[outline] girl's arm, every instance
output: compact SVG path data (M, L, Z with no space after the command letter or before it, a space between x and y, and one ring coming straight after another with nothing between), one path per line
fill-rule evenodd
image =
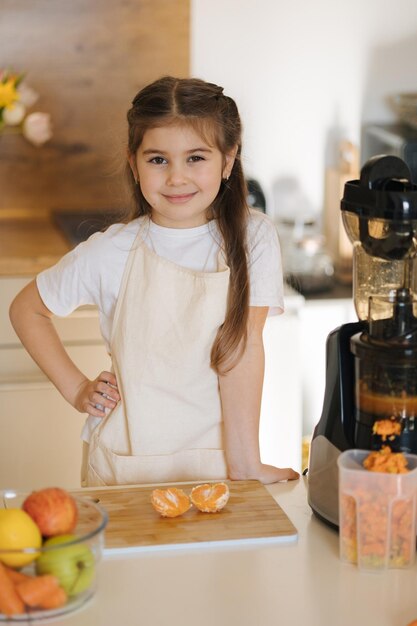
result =
M225 432L225 445L229 476L233 480L255 479L265 484L286 480L298 479L300 474L289 468L282 469L261 463L259 444L259 426L264 370L264 351L262 334L268 311L268 307L250 307L249 311L248 332L248 337L245 351L238 363L227 374L219 376L219 382Z
M10 307L10 320L23 345L38 365L67 401L80 412L85 412L98 417L105 417L105 411L96 408L96 404L113 409L119 399L115 375L110 372L103 372L93 381L89 380L77 367L70 358L65 349L52 322L52 314L44 304L39 294L35 281L32 281L17 295ZM103 397L103 393L113 399Z

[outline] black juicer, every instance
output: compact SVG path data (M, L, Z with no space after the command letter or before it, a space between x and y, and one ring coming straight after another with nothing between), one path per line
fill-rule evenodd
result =
M354 448L369 450L380 449L382 445L389 445L392 450L417 454L417 186L412 183L410 171L405 162L395 156L375 156L362 167L360 179L346 182L341 206L343 223L353 246L353 292L355 308L360 321L344 324L329 334L326 347L326 384L322 415L315 428L311 444L308 473L308 500L313 511L325 521L333 525L338 526L338 477L337 458L342 451ZM386 438L373 432L374 422L387 419L395 422L397 433Z

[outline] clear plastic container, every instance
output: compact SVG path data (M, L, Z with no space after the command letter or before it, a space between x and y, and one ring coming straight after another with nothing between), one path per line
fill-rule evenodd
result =
M41 572L55 575L59 580L62 575L67 585L67 602L58 608L48 609L32 608L26 607L26 612L9 616L0 613L0 622L12 623L17 622L31 623L35 621L58 617L71 612L85 604L94 594L97 588L99 567L104 545L104 531L108 521L107 512L88 497L75 497L78 511L78 519L76 528L71 534L71 538L54 545L48 546L44 545L40 548L26 548L19 550L12 550L0 549L0 560L6 564L10 563L10 558L24 557L36 554L36 558L18 571L33 576L37 574L37 564L41 558L46 559L50 561L48 571ZM0 491L0 509L20 509L27 494L17 493L11 490ZM51 559L54 563L52 567Z
M357 564L360 569L377 571L389 568L407 568L414 563L416 547L417 459L417 455L405 454L410 472L403 474L378 473L366 470L363 466L363 461L369 454L369 450L355 450L346 450L338 457L339 477L339 525L340 557L342 561Z

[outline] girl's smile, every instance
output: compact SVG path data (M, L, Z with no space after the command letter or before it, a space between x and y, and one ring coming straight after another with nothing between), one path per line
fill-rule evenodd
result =
M181 204L186 202L192 198L196 195L195 193L192 193L188 194L181 194L175 195L169 194L171 195L164 194L164 197L170 202L177 204Z
M145 132L142 142L135 156L129 159L134 174L138 179L143 195L151 207L151 220L160 225L172 228L190 228L202 225L208 221L208 211L219 191L222 179L230 174L234 160L234 153L225 157L215 145L211 145L190 127L174 125L150 129Z

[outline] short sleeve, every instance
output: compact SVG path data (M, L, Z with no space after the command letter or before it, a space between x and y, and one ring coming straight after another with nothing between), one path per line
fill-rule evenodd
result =
M108 341L111 334L111 326L118 295L126 262L139 228L139 220L137 219L125 224L120 223L112 225L105 231L95 233L86 241L80 244L66 255L55 265L39 274L36 279L39 292L44 303L51 312L58 316L66 316L79 307L85 305L94 305L98 308L103 336Z
M283 286L283 276L280 245L276 229L271 219L266 215L258 211L252 210L248 225L248 258L250 285L250 306L269 307L269 315L275 315L283 313L284 309Z
M97 303L96 293L100 280L99 272L100 261L96 254L100 251L99 237L93 235L89 240L80 244L61 259L58 263L42 272L37 276L36 281L40 296L47 308L54 314L60 316L66 316L80 306L89 304L93 305Z

